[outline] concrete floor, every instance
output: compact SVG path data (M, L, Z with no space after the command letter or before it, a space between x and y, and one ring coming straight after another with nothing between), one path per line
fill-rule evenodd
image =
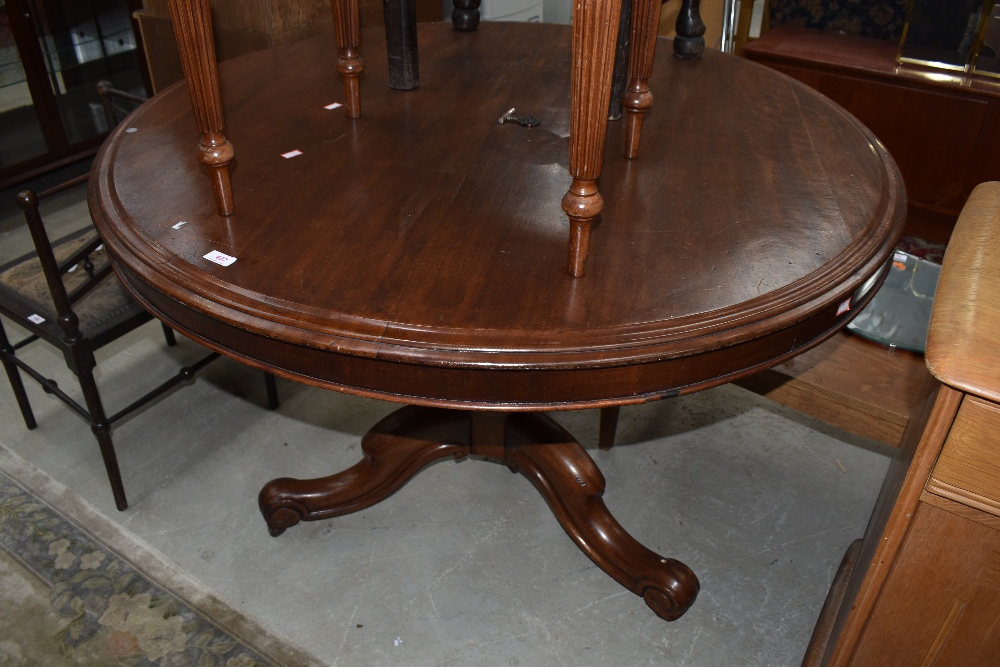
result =
M196 380L116 428L115 437L131 508L116 512L97 448L88 426L31 382L28 389L40 427L26 431L7 383L0 379L0 442L66 485L246 613L282 633L330 665L678 665L798 665L843 550L864 531L893 450L829 427L733 386L623 410L617 447L607 453L596 449L597 411L555 414L589 450L607 479L606 504L633 536L654 550L689 564L701 579L701 594L692 609L677 622L665 623L588 560L565 534L527 479L483 461L443 462L428 468L390 499L368 510L328 521L301 524L271 539L255 505L262 484L278 476L316 477L351 466L360 458L359 436L396 406L279 381L283 405L275 412L266 411L261 373L221 359ZM101 352L97 379L110 411L204 352L189 340L167 349L155 322ZM0 264L31 246L7 192L0 207ZM54 236L88 221L83 190L62 198L48 210ZM78 388L57 354L38 342L21 353L78 397ZM23 333L5 319L14 340Z

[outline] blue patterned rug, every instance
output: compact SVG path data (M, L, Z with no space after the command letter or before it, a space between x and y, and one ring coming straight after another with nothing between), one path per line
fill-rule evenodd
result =
M85 503L82 499L0 445L0 661L0 665L34 666L191 667L318 666L317 660L264 629L204 589L169 562Z

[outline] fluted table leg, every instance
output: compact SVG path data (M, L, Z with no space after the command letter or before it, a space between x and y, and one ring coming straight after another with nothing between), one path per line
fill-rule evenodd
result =
M625 157L632 159L637 157L644 114L652 105L653 97L648 86L648 80L652 71L659 19L660 0L634 0L629 63L629 81L627 89L623 96L622 102L627 114Z
M345 94L345 115L349 118L359 118L361 114L360 93L360 76L364 68L364 62L360 55L360 25L358 0L332 0L336 39L339 51L337 70L342 75Z
M219 215L229 216L234 212L235 207L229 169L229 164L234 156L234 148L222 133L224 125L217 65L213 37L209 0L170 0L169 7L181 61L189 91L197 127L202 134L197 153L199 161L208 167Z
M604 207L596 183L601 171L606 133L608 102L612 85L614 58L622 0L575 0L573 14L569 170L573 181L562 201L562 207L569 217L570 235L568 270L573 277L584 276L589 248L591 223Z

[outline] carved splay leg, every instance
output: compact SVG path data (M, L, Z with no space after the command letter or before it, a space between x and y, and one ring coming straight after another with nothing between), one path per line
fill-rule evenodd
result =
M601 497L605 486L603 475L581 446L565 430L544 414L530 413L511 416L507 430L507 464L529 478L548 503L562 526L579 547L594 563L630 591L643 597L649 607L660 617L668 621L678 619L693 604L700 587L696 576L687 566L677 560L665 558L646 548L625 531L609 512Z
M234 212L234 201L228 166L234 155L234 148L221 132L224 127L218 72L212 33L211 17L208 0L170 0L169 6L182 65L189 90L196 123L202 137L197 153L199 161L208 166L219 215L229 216Z
M453 4L452 23L455 30L464 31L473 31L477 29L481 18L479 9L481 4L481 0L453 0Z
M569 273L577 278L583 275L588 252L591 222L604 206L595 183L601 172L607 121L607 106L612 85L614 56L620 16L621 0L575 0L573 14L573 64L571 76L571 100L569 168L573 183L561 202L570 220Z
M653 99L647 83L652 71L659 18L660 0L634 0L629 63L629 85L623 96L622 103L627 113L625 157L631 159L637 157L644 114L651 107Z
M361 113L360 100L360 75L364 68L364 62L360 55L360 32L358 0L332 0L336 38L339 50L337 69L343 78L345 93L345 115L349 118L359 118Z
M369 507L389 497L425 466L437 459L449 456L460 457L468 454L469 422L468 413L420 408L410 406L396 411L374 426L362 439L363 460L345 471L325 478L306 480L282 478L269 482L259 494L258 504L272 535L277 536L301 520L318 520L347 514Z
M674 40L675 57L686 59L696 59L702 56L705 44L704 40L705 26L700 16L700 0L682 0L681 8L676 21L676 36Z

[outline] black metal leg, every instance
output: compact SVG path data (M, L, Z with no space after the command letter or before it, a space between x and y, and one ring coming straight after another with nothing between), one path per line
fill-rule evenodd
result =
M11 360L15 352L7 337L2 321L0 321L0 356L14 394L26 426L30 430L36 428L37 424L35 419L17 365Z
M161 324L164 335L165 340L167 345L171 347L176 345L176 340L174 331L169 327L165 324Z
M384 0L384 16L388 54L389 86L394 89L403 90L412 90L419 86L419 66L417 46L416 15L416 0Z
M92 371L94 363L82 364L78 376L88 410L90 414L92 431L97 439L114 497L117 509L121 511L125 510L128 506L124 488L111 435L111 425L105 414Z
M264 373L264 377L267 396L267 405L268 409L273 410L277 409L280 405L275 376L269 373Z
M622 96L628 84L628 79L630 44L632 16L632 0L622 0L620 19L613 74L613 81L608 114L609 120L619 120L623 114Z

